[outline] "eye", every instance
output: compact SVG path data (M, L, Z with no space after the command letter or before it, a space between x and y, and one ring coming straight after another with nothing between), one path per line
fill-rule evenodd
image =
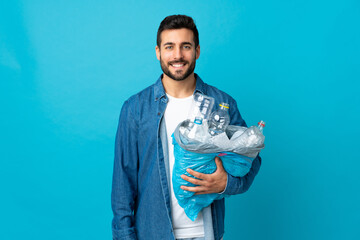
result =
M187 45L183 47L186 49L190 49L192 47L188 45Z
M169 50L173 48L172 46L165 46L165 49Z

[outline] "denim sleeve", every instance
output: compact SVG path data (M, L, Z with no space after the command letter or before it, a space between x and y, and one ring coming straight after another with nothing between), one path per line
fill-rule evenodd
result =
M228 174L227 175L227 184L225 190L221 193L228 195L233 195L243 193L247 191L250 187L252 183L260 168L261 162L261 157L258 155L254 160L252 164L252 166L250 170L245 176L241 177L233 177L232 175Z
M112 228L113 239L118 240L133 240L137 239L134 224L134 210L137 194L137 170L138 166L137 135L138 127L132 113L128 102L125 102L122 108L119 120L115 143L115 151L112 186L111 201L113 213Z
M251 168L247 174L245 176L241 177L235 177L229 174L227 174L227 184L225 190L220 194L233 195L243 193L247 191L250 187L261 166L261 157L258 155L253 161ZM237 104L235 100L233 100L232 108L230 107L232 109L230 112L230 120L231 118L230 124L232 125L247 126L245 122L241 116L239 111L237 107Z

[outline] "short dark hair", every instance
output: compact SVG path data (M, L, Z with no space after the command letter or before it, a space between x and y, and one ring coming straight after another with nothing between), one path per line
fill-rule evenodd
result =
M194 37L195 49L199 44L199 34L196 26L193 19L191 17L184 15L170 15L165 18L160 24L157 34L157 45L160 49L161 39L161 35L162 31L170 29L178 29L185 28L191 30L193 33Z

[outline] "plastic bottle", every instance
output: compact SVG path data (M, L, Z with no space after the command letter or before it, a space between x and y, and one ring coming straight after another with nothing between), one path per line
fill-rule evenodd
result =
M192 108L188 117L189 121L184 121L180 127L180 131L183 135L188 137L190 139L194 139L201 142L205 142L210 136L208 132L208 127L207 120L210 112L211 112L214 102L214 98L198 93L194 94L194 103Z
M211 136L215 136L224 132L230 122L230 118L228 113L229 105L229 104L222 102L223 103L219 104L220 108L212 113L211 114L209 120L209 132Z
M207 120L212 110L214 102L214 98L198 93L194 93L194 103L189 113L188 118L191 122L195 122L200 123L205 120Z
M245 146L248 147L249 147L262 144L264 141L263 129L265 125L265 122L261 120L259 122L257 127L253 126L252 126L245 131L247 137Z
M265 126L265 122L261 120L258 122L258 127L261 133L263 133L263 129Z
M205 121L199 122L201 121L196 121L191 129L188 134L188 138L197 140L197 141L205 143L210 137L208 130L207 122Z

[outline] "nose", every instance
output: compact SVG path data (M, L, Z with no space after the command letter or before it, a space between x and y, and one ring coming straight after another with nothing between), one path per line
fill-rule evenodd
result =
M177 59L182 59L183 56L181 47L176 47L174 51L174 58Z

